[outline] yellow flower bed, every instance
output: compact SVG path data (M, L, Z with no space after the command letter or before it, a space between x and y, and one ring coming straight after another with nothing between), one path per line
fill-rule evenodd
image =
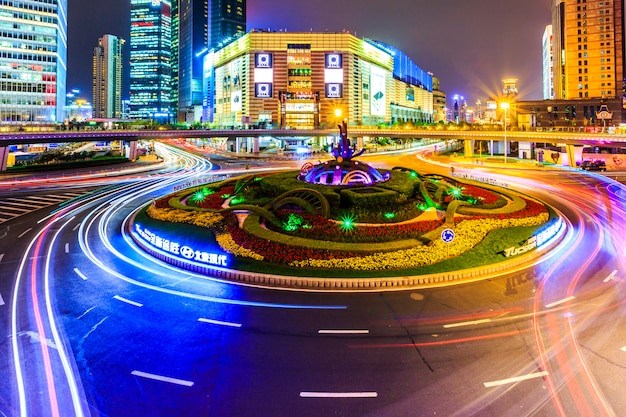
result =
M230 234L226 233L216 235L216 240L219 245L223 250L236 256L245 257L261 261L265 258L262 255L258 254L251 250L244 248L240 246L235 242L233 240Z
M493 219L463 220L454 227L455 239L448 244L439 239L435 239L429 246L420 245L413 248L389 252L380 252L369 255L346 258L321 260L313 259L292 262L288 265L294 267L359 270L364 271L386 269L402 269L418 267L435 263L457 256L470 250L480 242L490 231L501 228L505 228L540 225L548 221L549 216L546 212L537 216L515 219ZM221 233L217 227L224 219L220 213L210 212L187 211L169 208L157 209L151 206L146 212L153 219L178 223L186 223L213 229L216 234L216 241L223 250L233 255L262 261L264 257L260 254L242 247L236 243L228 233Z
M147 215L152 218L157 220L178 223L185 223L208 228L212 228L218 225L224 218L221 214L213 212L190 211L171 208L162 208L158 209L153 206L150 206L147 211Z
M237 256L250 258L262 261L265 257L250 250L244 248L236 244L228 233L220 233L219 228L215 228L225 219L220 213L211 212L189 211L171 208L162 208L158 209L151 205L147 211L147 215L152 218L157 220L178 223L183 223L190 224L201 227L210 228L216 235L216 240L219 246L226 252Z
M530 218L512 219L491 219L469 220L463 221L454 227L455 235L454 242L446 243L439 239L434 240L430 246L419 246L411 249L380 253L360 257L320 260L314 259L292 262L289 266L298 267L311 267L316 268L362 270L401 269L418 267L435 263L457 256L471 249L484 239L488 232L495 229L523 226L533 226L545 223L549 217L547 213Z

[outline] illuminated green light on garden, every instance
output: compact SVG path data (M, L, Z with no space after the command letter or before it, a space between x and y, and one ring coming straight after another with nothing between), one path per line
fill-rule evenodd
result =
M215 191L207 188L203 188L201 192L206 196L207 196L211 195L215 193Z
M462 195L463 188L453 188L450 192L449 194L453 196L455 198L459 199Z
M205 194L201 191L197 191L192 195L191 200L194 202L200 202L204 201L205 197Z
M221 198L226 199L231 197L231 195L229 194L223 194L221 197Z
M341 222L340 227L345 231L350 231L354 229L355 227L355 222L354 224L355 218L352 216L348 215L341 217Z
M392 219L396 217L395 213L385 213L384 216L387 219Z
M286 231L291 232L295 231L300 228L307 229L312 227L304 223L304 219L300 216L294 213L290 213L288 217L287 221L283 222L283 229Z
M421 211L425 211L429 208L432 207L426 203L422 203L417 206L417 208Z
M240 204L244 202L245 202L245 197L241 196L240 197L236 197L231 200L230 203L231 205L235 205Z
M412 171L410 173L410 177L412 178L416 178L418 176L417 173L418 172Z

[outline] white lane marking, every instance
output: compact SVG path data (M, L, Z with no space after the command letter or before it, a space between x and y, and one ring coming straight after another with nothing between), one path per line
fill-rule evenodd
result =
M36 196L28 196L28 197L21 199L11 199L9 200L20 201L32 201L35 203L49 203L50 205L56 203L66 200L66 198L56 197L58 198L52 198Z
M143 305L143 304L121 297L117 295L116 294L113 298L126 303L139 307L142 307Z
M0 262L1 262L4 256L3 252L1 255L0 253Z
M491 319L480 319L482 320L477 320L462 322L447 324L442 327L446 328L452 328L465 326L469 326L487 323L491 322Z
M73 269L76 274L84 280L87 280L88 279L87 276L86 276L76 268Z
M40 343L42 339L41 340L41 336L38 332L32 331L24 331L17 333L17 336L21 336L25 335L29 337L31 341L31 343ZM57 349L57 348L53 340L49 339L45 339L44 341L46 345L50 347L50 348Z
M32 228L29 228L23 232L19 235L18 234L18 238L21 238L22 237L32 230Z
M5 210L10 210L8 211L9 212L5 211L0 212L0 214L5 215L17 216L17 215L31 211L30 209L24 209L14 208L6 206L3 206L2 209Z
M571 296L564 299L551 303L546 305L546 308L550 308L558 305L566 303L575 299L575 297L573 296Z
M26 207L29 209L25 211L42 208L44 208L39 206L35 206L34 207L32 203L28 203L18 202L19 201L23 201L25 200L21 200L11 199L10 198L7 200L16 200L12 202L6 202L4 203L4 207L10 210L16 210L18 206L19 207Z
M376 392L300 392L300 397L305 398L376 398L379 394Z
M603 281L605 283L606 283L614 279L616 274L617 274L617 270L613 270Z
M321 330L318 330L318 334L369 334L369 330L348 330L350 329L342 330L323 329L319 329Z
M194 382L180 379L163 376L144 372L135 370L131 372L131 374L137 376L155 380L165 382L186 386L190 387L194 385Z
M508 384L531 379L543 377L548 375L548 371L544 371L521 376L496 381L486 382L484 384L485 387L491 387Z
M2 297L1 292L0 294L0 306L5 305L5 302Z
M66 243L65 246L65 253L69 253L69 243Z
M198 318L198 321L213 324L226 326L233 327L238 327L236 328L242 327L242 324L230 322L221 321L204 318Z

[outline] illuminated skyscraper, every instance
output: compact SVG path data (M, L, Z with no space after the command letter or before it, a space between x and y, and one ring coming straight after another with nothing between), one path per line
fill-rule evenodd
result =
M93 64L93 97L94 117L99 118L122 118L122 59L124 40L112 35L107 34L98 40L98 46L94 47Z
M202 96L202 53L208 49L208 0L176 0L173 10L172 47L172 55L173 59L172 66L172 89L173 105L178 111L178 117L180 121L186 121L186 115L193 112L196 106L201 112Z
M169 0L131 0L130 61L130 105L131 117L165 121L172 121L172 115L170 91L171 91L171 4Z
M542 46L543 90L543 99L554 99L554 77L553 64L554 60L553 51L553 40L552 25L547 25L542 38Z
M43 123L62 122L64 118L64 108L66 91L67 51L67 0L16 0L10 1L2 0L0 4L0 77L0 123Z
M210 31L209 46L216 49L229 42L234 35L246 33L246 0L210 0Z
M203 94L203 63L204 53L211 47L216 47L221 41L230 41L234 35L246 33L245 0L174 0L172 7L172 103L174 108L178 110L178 119L182 121L199 118L201 113Z
M556 99L607 99L621 96L624 76L624 57L623 53L624 37L624 0L552 0L552 13L554 72L554 93Z

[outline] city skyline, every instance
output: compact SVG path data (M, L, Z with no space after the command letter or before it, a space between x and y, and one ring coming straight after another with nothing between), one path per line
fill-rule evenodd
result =
M456 4L452 0L425 4L403 0L396 1L393 8L372 0L357 3L351 0L335 5L331 12L319 2L314 5L302 1L259 0L247 2L248 29L262 28L274 30L332 32L349 31L357 36L376 39L400 48L423 69L431 72L441 80L441 88L451 97L456 94L464 96L470 105L477 100L500 94L503 78L514 77L519 80L520 99L538 99L542 97L541 38L546 25L550 23L550 2L546 0L535 0L510 5L492 0L478 0L469 4ZM112 0L81 8L76 2L69 5L69 47L68 88L79 88L83 96L88 96L91 89L91 59L94 42L106 32L129 40L130 16L130 0ZM128 96L128 84L126 80L124 94ZM511 36L502 36L509 30ZM99 16L97 22L91 16Z

